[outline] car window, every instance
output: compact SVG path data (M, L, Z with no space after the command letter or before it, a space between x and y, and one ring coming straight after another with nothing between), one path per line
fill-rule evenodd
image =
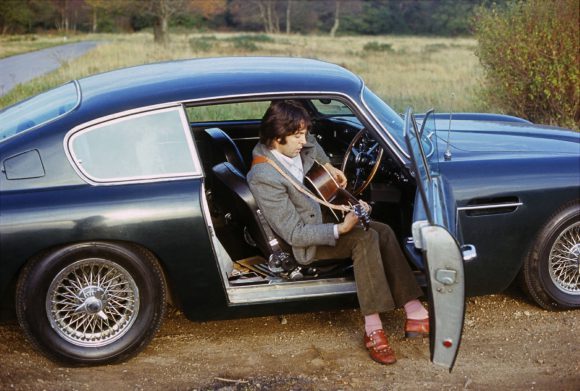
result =
M346 115L349 116L353 115L352 111L343 103L337 100L327 99L312 99L312 103L320 114L328 116L335 116L337 115L342 116Z
M7 138L62 116L73 110L77 106L80 101L79 93L75 82L71 82L31 98L16 104L0 111L0 142Z
M199 175L201 172L191 139L187 122L178 107L118 119L83 130L73 135L69 142L72 157L81 172L91 180L97 182L116 182L123 181Z
M187 107L186 110L187 115L190 122L202 122L225 121L261 120L270 104L269 99L268 101L246 102L221 104L204 106Z

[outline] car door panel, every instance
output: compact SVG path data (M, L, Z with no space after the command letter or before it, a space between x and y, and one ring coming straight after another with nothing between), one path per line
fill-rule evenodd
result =
M456 238L460 236L460 229L455 222L456 210L451 188L444 178L432 169L422 147L422 140L412 113L409 109L405 116L405 136L412 163L410 169L416 180L417 188L412 229L414 247L422 252L427 280L430 309L430 346L432 362L451 370L454 365L461 340L465 309L465 296L464 255L470 259L474 258L475 250L472 246L461 247Z

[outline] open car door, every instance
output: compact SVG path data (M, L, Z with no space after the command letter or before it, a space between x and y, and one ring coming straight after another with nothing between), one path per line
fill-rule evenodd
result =
M413 245L422 252L427 281L430 310L430 340L431 362L451 370L454 365L461 339L465 309L464 273L463 262L475 258L475 250L473 246L460 246L457 238L461 237L455 222L455 204L452 194L443 177L437 173L437 154L435 140L431 141L432 134L424 130L431 113L425 115L420 131L413 113L408 109L405 115L405 137L412 164L411 168L417 183L417 190L414 209L413 224ZM428 163L431 155L432 165Z

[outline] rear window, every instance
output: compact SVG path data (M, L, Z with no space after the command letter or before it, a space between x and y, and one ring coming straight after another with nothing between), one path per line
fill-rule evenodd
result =
M76 82L71 82L18 103L0 111L0 142L12 136L30 129L55 119L68 113L74 109L80 101L80 97Z
M93 182L102 183L109 183L142 180L160 180L166 178L175 178L202 174L191 138L187 121L180 108L172 108L137 114L96 125L78 132L71 137L69 144L74 162L82 173Z

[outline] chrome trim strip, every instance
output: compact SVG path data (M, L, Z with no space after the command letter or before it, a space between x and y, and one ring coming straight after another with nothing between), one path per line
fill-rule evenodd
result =
M354 280L350 280L343 278L337 279L330 279L310 281L303 281L272 283L254 286L235 287L226 289L231 304L237 304L255 303L266 302L277 302L297 299L338 295L356 293L356 284Z
M460 207L456 208L455 219L456 222L455 231L458 232L460 226L459 215L460 211L476 210L489 209L497 209L515 207L523 206L523 202L513 202L515 203L493 204L470 206Z
M387 129L385 128L380 120L378 120L374 113L370 109L366 101L365 101L363 92L364 88L364 82L360 94L360 98L367 112L369 112L375 122L388 136L390 138L391 142L388 142L388 140L383 139L391 148L399 160L403 163L405 163L405 159L403 159L397 151L397 149L402 152L403 156L408 160L410 159L410 155L400 146ZM392 142L396 147L397 148L392 148Z
M406 163L404 158L397 152L397 149L404 151L393 138L396 149L390 140L384 137L383 133L385 133L392 139L390 134L375 117L362 98L362 94L365 87L364 81L360 78L361 82L360 98L363 106L360 105L348 95L344 93L336 91L291 91L281 92L253 93L233 95L218 96L196 99L188 101L183 101L183 104L187 106L193 103L198 104L206 101L225 100L250 97L254 98L265 98L271 96L286 96L290 95L299 100L300 96L311 97L321 95L325 95L338 96L351 103L364 118L367 122L375 126L375 134L379 137L390 147L393 152L399 159L402 164ZM377 123L381 129L376 129ZM371 117L366 113L370 113ZM409 158L405 152L405 156Z
M73 134L93 125L138 113L173 107L199 105L207 102L226 101L236 99L256 98L254 100L259 100L270 97L285 96L292 96L298 98L302 96L310 98L321 95L337 96L352 104L366 121L375 126L375 133L379 137L390 147L402 164L406 164L405 159L396 151L402 149L369 109L362 96L365 85L361 78L360 99L364 106L360 105L348 95L344 93L336 91L298 91L270 92L239 94L214 96L182 101L175 101L132 109L98 118L79 125L70 130L65 136L63 143L65 151L75 170L79 173L69 152L69 140ZM93 182L81 175L82 178L89 183L96 185L124 183L124 182L105 183L101 182ZM142 180L148 182L163 180L167 180L167 178L151 178ZM385 138L384 133L388 134L388 138ZM134 181L131 183L139 183L140 181ZM184 178L173 178L175 179L185 179ZM379 129L376 128L378 124Z
M457 210L460 211L472 210L493 209L505 208L514 207L518 207L523 205L523 203L521 202L512 202L514 203L495 204L491 204L472 206L458 207Z

